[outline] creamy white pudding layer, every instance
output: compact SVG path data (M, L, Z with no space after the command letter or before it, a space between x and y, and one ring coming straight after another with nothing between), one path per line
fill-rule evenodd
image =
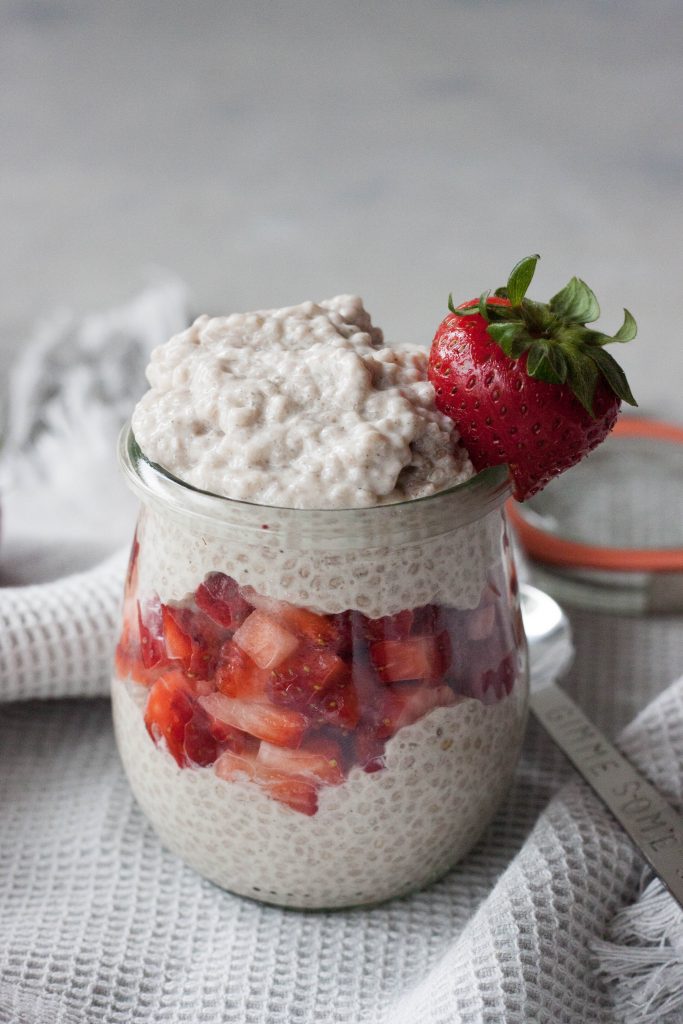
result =
M375 902L419 888L446 872L477 840L508 788L522 741L525 718L524 688L516 685L509 698L487 707L469 697L450 707L436 709L412 725L403 728L386 746L386 768L370 775L355 767L342 785L320 790L318 812L309 818L269 798L254 783L220 780L211 768L180 769L166 751L152 742L145 729L142 712L147 689L115 679L112 688L114 720L122 760L135 796L165 845L211 881L232 892L291 907L316 908Z
M150 507L143 510L138 527L140 550L138 558L139 595L143 597L156 593L162 602L179 601L196 589L209 572L220 571L232 577L241 585L250 585L261 594L330 615L353 608L374 619L433 602L464 609L477 607L487 586L491 569L499 564L504 523L501 511L496 509L478 521L443 534L410 543L397 541L374 547L353 547L348 550L312 549L300 537L282 538L277 537L277 510L263 509L264 526L270 523L274 529L253 532L223 529ZM342 511L338 517L340 533L349 530ZM334 519L334 511L325 514Z
M147 374L151 387L134 412L131 426L144 455L187 483L212 493L266 505L297 508L334 508L365 507L431 495L470 478L474 471L451 420L435 409L433 388L427 379L427 352L417 347L387 348L358 297L343 295L324 302L213 318L205 316L153 352Z

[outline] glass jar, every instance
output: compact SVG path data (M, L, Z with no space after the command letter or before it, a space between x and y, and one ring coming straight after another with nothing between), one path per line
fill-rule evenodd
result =
M414 890L441 876L471 848L491 819L510 782L522 742L527 710L526 650L503 505L509 491L506 469L487 470L467 483L428 498L372 508L315 511L266 507L207 494L188 486L147 461L127 428L119 446L124 473L142 503L126 584L123 619L112 690L115 726L121 757L136 798L165 845L212 882L235 893L295 908L326 908L373 903Z

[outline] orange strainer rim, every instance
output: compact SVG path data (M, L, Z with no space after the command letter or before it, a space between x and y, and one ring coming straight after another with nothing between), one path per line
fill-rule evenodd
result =
M511 498L506 504L508 517L515 529L523 546L531 557L547 564L563 567L585 568L629 572L666 572L683 571L683 548L622 548L591 545L562 538L529 523L520 511L519 504ZM683 445L683 428L657 420L638 417L621 417L612 431L612 436L646 438L662 442Z

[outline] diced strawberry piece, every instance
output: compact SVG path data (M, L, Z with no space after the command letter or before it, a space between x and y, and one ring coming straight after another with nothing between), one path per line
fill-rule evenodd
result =
M341 657L349 659L353 653L359 655L366 646L365 636L358 631L358 620L364 619L361 613L347 611L328 616L328 621L334 631L334 638L327 643L328 648Z
M229 745L245 746L252 742L249 738L225 726L218 726L201 707L193 690L193 682L178 670L170 670L158 678L152 686L145 711L145 722L151 737L157 742L164 738L167 747L179 766L194 765L206 766L213 763L222 749ZM240 735L244 739L240 744Z
M129 676L131 680L139 684L147 687L152 686L157 676L155 672L145 667L140 655L137 653L130 659L129 670Z
M244 599L254 608L262 611L270 615L274 618L280 618L282 612L288 605L287 603L260 593L250 586L246 585L241 588L241 593Z
M166 652L171 659L180 661L185 669L188 669L192 658L192 639L188 629L188 617L183 614L187 609L178 609L163 605L162 610L163 632Z
M254 699L264 698L271 675L269 671L258 667L255 663L234 641L230 640L223 645L215 675L215 681L217 689L226 696Z
M300 779L286 776L279 777L275 776L260 783L272 798L288 806L295 811L310 816L315 815L318 809L318 797L315 785Z
M378 736L375 729L361 726L355 734L355 753L354 762L367 773L373 773L385 767L384 752L385 741Z
M201 612L194 612L191 608L162 605L163 634L166 652L171 659L178 660L187 672L200 679L209 679L214 673L219 654L227 634Z
M374 734L374 727L378 719L378 715L386 696L387 686L379 680L378 674L372 665L356 662L351 665L352 680L356 690L359 712L359 721L356 728L356 734L358 735L368 728Z
M269 685L269 692L274 703L295 708L303 712L314 724L333 725L348 730L355 728L360 718L360 709L357 690L351 679L348 665L329 650L320 649L307 645L302 648L278 670L272 673Z
M216 623L228 629L234 630L240 626L252 610L251 606L243 597L235 580L221 572L215 572L208 575L204 581L197 589L195 593L195 600L198 607Z
M193 708L185 679L180 672L170 672L158 679L151 688L147 701L144 717L145 724L152 739L157 743L163 739L169 752L181 768L185 763L184 740L186 727L193 717Z
M366 710L372 707L384 695L385 685L380 682L377 672L371 664L358 660L351 663L351 678L356 688L364 718Z
M229 750L236 754L247 756L254 756L258 749L260 741L244 732L207 715L209 722L209 727L212 735L222 750Z
M472 675L466 693L485 704L491 704L503 699L510 693L514 685L516 675L513 655L508 654L501 661L497 667L484 670Z
M480 641L485 640L492 634L495 622L496 610L493 604L483 605L469 613L466 619L466 631L469 639L475 641Z
M314 695L309 703L308 710L309 714L322 724L333 725L348 731L356 728L360 719L360 708L357 690L351 679L347 677L329 687L321 694Z
M258 741L237 728L212 717L202 705L203 697L198 697L194 689L198 684L177 670L170 670L160 677L152 687L145 712L145 721L151 736L157 741L163 737L166 741L169 750L180 766L191 764L205 766L213 763L225 748L244 755L254 755L258 747Z
M435 708L455 704L459 699L449 686L424 686L413 684L400 684L387 691L376 733L380 738L387 739L394 735L398 730L417 721Z
M227 781L232 781L238 779L254 780L257 772L255 753L250 751L245 753L238 752L228 749L222 753L215 763L214 770L219 777Z
M215 766L216 775L227 781L250 781L258 784L271 797L299 812L311 816L317 812L317 794L315 785L305 780L269 770L257 762L254 758L237 755L230 751L226 751L218 759Z
M197 696L204 696L214 692L215 688L213 680L211 679L202 680L191 674L190 673L189 680L191 683L193 693Z
M338 635L334 625L328 618L301 607L287 604L283 606L280 616L287 626L296 633L319 646L324 646L333 642Z
M269 770L311 780L320 784L337 785L344 781L341 747L334 740L319 738L301 749L293 750L275 746L265 742L261 743L257 757L257 763Z
M120 636L115 651L115 666L116 672L119 677L124 679L129 677L132 660L134 639L133 641L131 626L127 619L124 619Z
M262 669L274 669L294 653L300 643L296 636L262 611L256 610L249 615L234 635L234 642Z
M334 642L337 637L337 627L330 616L324 616L304 608L260 594L250 587L243 587L242 592L243 596L256 608L264 612L271 617L293 632L319 646L325 646Z
M122 642L121 638L116 647L114 661L116 675L121 679L127 679L130 672L130 656L127 648Z
M377 642L385 640L406 640L410 635L414 618L413 610L405 610L395 614L373 619L366 619L365 628L370 642Z
M165 661L165 648L163 636L163 624L162 607L158 597L155 595L144 603L144 607L138 600L137 607L141 658L145 668L150 669Z
M286 708L279 708L269 704L231 698L219 693L213 693L199 698L199 703L209 715L223 722L258 738L279 746L298 747L308 724L306 717L298 711Z
M139 634L139 626L137 614L137 604L134 600L125 610L121 634L115 652L115 667L117 674L120 678L128 678L141 685L150 686L154 681L158 673L147 668L144 664L140 649Z
M412 637L406 640L388 640L373 644L370 650L371 659L382 682L387 684L411 680L435 681L441 678L450 665L451 659L450 637L445 630L436 636Z
M307 705L315 694L324 692L336 683L340 682L348 673L346 663L336 655L328 650L307 645L301 647L272 673L270 687L273 699L280 703L295 705Z
M183 744L186 757L189 762L202 766L207 766L214 763L220 751L221 747L213 733L209 716L195 705L192 717L185 727Z
M502 661L498 671L499 679L499 684L502 688L505 695L509 695L512 691L516 678L515 659L512 654L508 654Z
M441 623L443 607L435 604L431 603L413 610L413 633L421 635L432 634L438 632L440 625L443 626L442 621Z

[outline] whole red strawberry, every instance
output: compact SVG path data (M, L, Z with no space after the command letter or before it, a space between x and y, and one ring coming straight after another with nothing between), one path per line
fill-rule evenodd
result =
M525 298L539 257L535 254L517 263L504 287L455 308L449 296L450 313L441 323L432 342L428 374L436 392L436 406L454 420L476 470L507 462L512 475L515 497L522 501L540 490L553 478L582 459L605 438L616 421L621 401L636 405L622 368L603 347L609 342L627 342L636 336L636 321L626 309L623 326L611 337L588 327L601 313L595 295L583 281L575 277L545 305Z

